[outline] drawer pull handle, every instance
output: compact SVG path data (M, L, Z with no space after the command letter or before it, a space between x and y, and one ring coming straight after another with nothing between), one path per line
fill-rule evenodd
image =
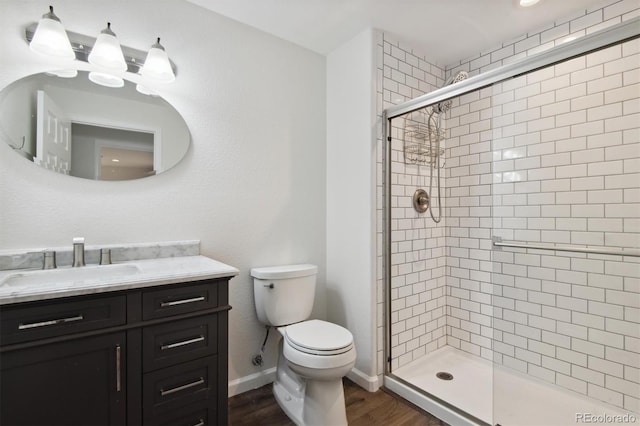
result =
M180 386L166 390L161 389L160 392L161 396L164 396L172 394L192 387L198 386L205 383L204 379L201 376L199 379L193 382Z
M121 347L120 345L116 345L116 391L119 392L121 391Z
M188 299L184 299L167 302L163 302L161 303L161 307L168 307L197 302L204 301L205 299L204 295L199 297L197 297Z
M204 341L205 339L203 335L199 336L199 337L187 340L169 344L161 346L161 350L166 350L188 345Z
M199 422L193 426L204 426L205 424L205 423L203 419L199 419Z
M18 329L21 330L36 328L54 325L72 322L83 320L83 315L77 315L77 316L58 319L39 322L31 323L21 323L18 325Z

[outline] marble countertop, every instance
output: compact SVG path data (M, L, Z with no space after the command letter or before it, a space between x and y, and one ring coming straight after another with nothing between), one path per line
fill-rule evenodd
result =
M239 273L238 269L201 255L136 260L121 262L106 266L90 265L80 268L63 267L51 270L12 270L0 271L0 305L108 292L187 282L200 280L235 276ZM72 269L78 270L76 275ZM97 270L101 271L94 275ZM24 278L24 282L19 281Z

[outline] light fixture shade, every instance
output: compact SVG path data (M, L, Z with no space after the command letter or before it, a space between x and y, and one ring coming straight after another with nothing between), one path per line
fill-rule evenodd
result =
M99 85L112 88L119 88L124 86L124 80L121 78L110 74L98 72L93 71L89 73L88 77L90 81Z
M151 47L148 53L144 64L141 71L142 76L147 79L163 83L172 83L175 79L175 75L172 68L167 54L164 48L160 43L160 38L158 38L156 43Z
M74 78L78 75L78 71L75 69L64 69L62 70L56 70L48 72L45 73L45 74L59 77L64 78Z
M50 5L50 12L43 15L38 24L30 44L30 49L38 53L66 59L75 59L75 55L66 32L58 17L53 12L53 7Z
M146 95L156 97L160 95L156 92L140 84L137 84L136 86L136 90L140 93Z
M110 23L108 23L106 28L99 34L93 47L88 57L89 63L112 71L126 71L127 67L120 44L117 39L115 34L110 28Z

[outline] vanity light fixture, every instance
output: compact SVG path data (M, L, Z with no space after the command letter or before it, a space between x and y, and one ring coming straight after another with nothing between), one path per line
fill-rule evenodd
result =
M148 52L145 62L141 70L141 75L146 79L163 83L172 83L175 79L175 75L172 68L167 54L164 47L160 43L160 39L158 36L156 44L155 42Z
M50 11L42 16L37 25L34 32L33 37L30 42L30 49L38 53L44 54L66 59L74 59L75 55L66 32L60 20L55 14L53 10L53 6L49 6Z
M174 81L176 76L176 66L169 58L158 38L156 43L146 52L120 45L109 23L105 29L96 38L64 30L59 18L53 13L53 7L50 6L50 12L44 15L40 21L27 26L25 31L26 39L32 50L46 55L71 59L75 59L91 64L92 68L89 74L89 79L94 83L109 87L122 87L124 83L123 77L126 72L141 75L141 82L145 87L139 92L151 95L157 94L147 87L159 83L169 83ZM61 77L72 77L75 69L53 72Z
M534 5L538 3L541 0L519 0L519 2L520 6L525 7L529 7Z

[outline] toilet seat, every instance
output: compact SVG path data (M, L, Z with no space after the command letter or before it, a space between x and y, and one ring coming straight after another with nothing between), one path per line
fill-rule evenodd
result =
M352 334L346 329L336 324L318 320L309 320L284 327L284 356L291 362L311 368L332 368L345 365L355 360L355 350Z
M319 320L310 320L294 324L286 327L284 335L288 343L296 349L306 353L325 356L341 354L348 351L353 345L353 336L348 330L336 324Z

